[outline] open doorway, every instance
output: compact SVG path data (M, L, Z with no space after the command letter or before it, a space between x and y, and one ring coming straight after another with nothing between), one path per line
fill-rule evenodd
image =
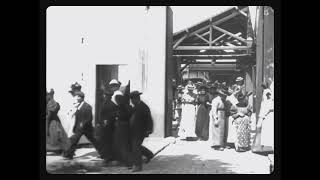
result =
M109 82L113 79L118 79L119 65L96 65L96 92L95 103L95 123L97 123L100 117L99 118L100 114L99 111L101 107L102 103L103 95L103 90L105 83Z

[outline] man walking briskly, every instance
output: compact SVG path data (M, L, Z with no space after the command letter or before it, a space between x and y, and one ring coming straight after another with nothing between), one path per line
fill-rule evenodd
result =
M74 94L75 97L78 102L79 106L78 104L75 114L75 124L73 128L73 132L74 134L69 138L71 146L66 150L63 156L68 159L73 159L74 153L76 149L76 147L82 135L85 135L88 140L92 143L99 153L100 151L100 147L99 149L98 144L95 138L94 139L92 120L93 119L92 112L92 108L89 104L84 101L84 97L85 97L84 93L80 91L75 91Z
M134 91L130 93L130 98L131 102L134 106L133 109L133 113L130 119L129 125L130 131L129 129L130 135L130 141L131 151L130 160L132 163L133 167L132 172L142 171L142 154L147 154L142 152L147 150L142 146L145 137L147 137L152 133L153 129L153 123L149 107L142 101L141 101L140 97L141 93L137 91Z

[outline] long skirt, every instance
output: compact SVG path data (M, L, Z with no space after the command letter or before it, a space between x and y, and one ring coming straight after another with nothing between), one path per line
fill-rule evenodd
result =
M272 112L267 115L267 117L262 121L261 138L261 145L266 146L271 146L273 149L274 145L274 114Z
M236 129L234 124L233 121L234 120L232 116L229 116L227 122L226 127L227 125L227 132L226 134L227 138L226 142L229 143L235 143L236 137Z
M127 122L123 122L119 121L115 123L115 125L113 133L113 142L112 147L113 153L113 159L119 161L123 163L127 163L129 159L128 160L129 156L129 123Z
M218 111L218 126L214 125L214 119L213 121L212 116L210 116L211 120L212 136L212 145L215 146L224 146L225 144L225 111Z
M204 140L208 140L209 134L209 120L210 122L209 112L205 105L201 104L197 109L196 124L195 132L198 137Z
M197 137L195 133L195 122L196 112L195 114L196 109L194 105L190 104L184 104L182 107L182 117L179 129L178 136L183 138L192 137Z
M236 134L235 145L237 151L240 148L248 148L250 144L250 120L248 116L243 116L245 117L239 117L235 119L234 123L236 131Z
M56 120L53 120L49 122L48 135L47 133L46 143L47 151L54 150L62 150L64 151L68 149L70 145L70 143L66 133L60 122Z

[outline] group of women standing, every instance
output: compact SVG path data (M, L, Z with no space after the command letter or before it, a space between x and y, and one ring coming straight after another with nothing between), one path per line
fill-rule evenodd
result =
M245 151L249 149L250 143L250 118L252 111L252 107L248 102L247 94L242 93L241 85L236 85L232 87L227 87L225 83L221 84L217 82L210 86L204 85L200 85L195 93L195 86L190 82L186 85L184 94L180 96L179 95L182 108L181 121L179 128L178 136L185 140L198 139L204 141L209 141L215 150L224 150L227 143L234 143L236 151Z

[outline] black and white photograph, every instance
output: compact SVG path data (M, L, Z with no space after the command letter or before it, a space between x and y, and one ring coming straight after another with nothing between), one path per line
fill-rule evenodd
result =
M43 136L46 136L46 171L50 174L272 174L275 168L274 155L278 145L274 144L275 138L274 101L274 77L274 35L274 9L269 6L51 6L46 9L46 70L46 116Z

